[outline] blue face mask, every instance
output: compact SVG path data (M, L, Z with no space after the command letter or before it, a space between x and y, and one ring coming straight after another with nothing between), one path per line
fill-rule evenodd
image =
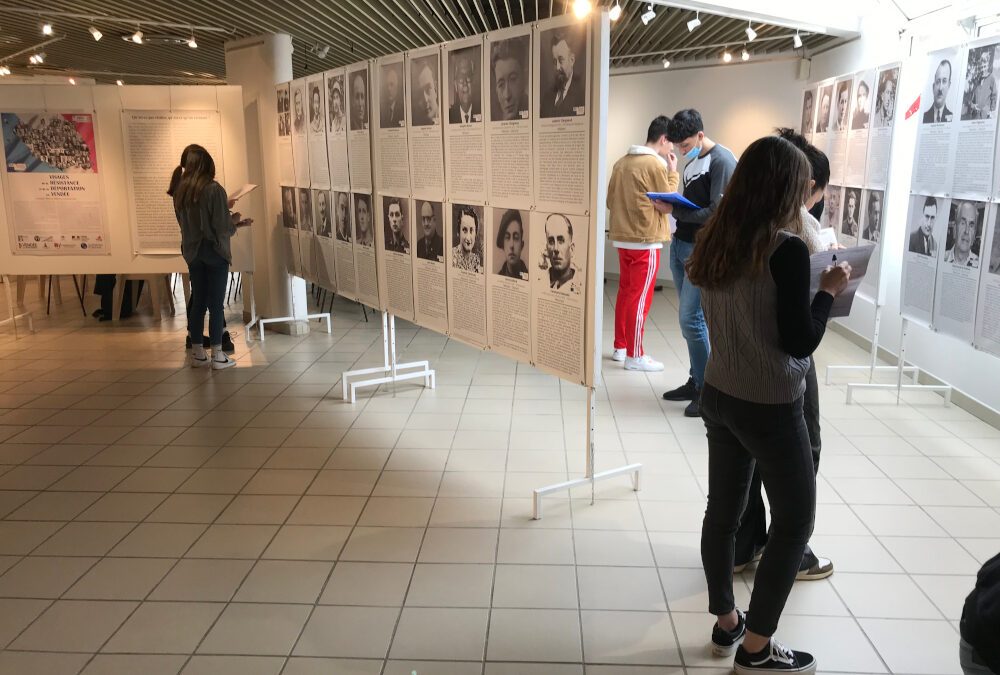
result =
M687 160L694 160L699 156L701 151L701 147L696 145L689 150L684 156Z

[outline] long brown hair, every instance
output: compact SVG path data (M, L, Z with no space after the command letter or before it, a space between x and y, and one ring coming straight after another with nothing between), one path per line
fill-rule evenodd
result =
M716 210L696 237L696 245L685 267L692 284L707 289L720 288L743 276L757 276L764 271L771 248L780 229L797 231L801 218L800 211L809 187L811 168L806 156L790 142L780 137L768 136L755 141L743 154Z
M186 147L182 152L180 164L173 172L167 194L173 197L175 210L187 207L198 202L199 198L205 187L215 179L215 163L208 151L200 145L193 144Z

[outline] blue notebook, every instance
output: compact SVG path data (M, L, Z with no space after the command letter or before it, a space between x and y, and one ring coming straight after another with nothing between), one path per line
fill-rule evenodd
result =
M648 192L647 195L651 200L667 202L668 203L690 209L700 209L701 207L686 199L680 194L675 192L669 193L664 193Z

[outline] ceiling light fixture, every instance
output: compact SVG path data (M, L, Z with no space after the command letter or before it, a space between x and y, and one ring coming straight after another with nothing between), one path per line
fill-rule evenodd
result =
M138 44L143 44L143 34L139 28L137 27L136 31L132 34L131 39L133 43Z
M687 28L689 32L692 32L701 25L700 16L700 12L696 12L696 17L693 19L687 22Z
M93 26L88 28L89 33L91 34L95 41L99 41L103 38L103 34L100 30Z
M616 0L616 5L609 10L609 18L613 23L619 20L622 14L622 8L619 2Z
M745 31L749 42L751 42L757 38L757 33L752 27L751 23L748 20L748 26Z
M187 42L188 47L193 49L197 49L198 45L195 38L193 33Z
M119 86L124 86L124 84L123 80L119 79L117 80L116 81L116 85Z
M29 63L36 65L44 63L45 56L44 52L39 52L29 57Z
M656 14L652 4L647 5L647 11L643 13L640 17L644 25L648 26L651 21L656 18Z
M43 35L49 36L53 35L54 30L51 23L45 22L41 27L41 31Z
M6 76L11 74L10 68L5 65L1 66L0 67L0 76Z
M741 56L741 60L745 62L750 60L750 54L746 48L745 47L742 51Z
M68 81L70 85L75 85L77 84L75 78L69 76Z
M592 9L592 3L588 0L574 0L573 5L573 12L577 19L583 19L591 13Z
M723 52L722 60L726 63L730 63L732 60L732 54L727 50Z
M325 45L320 47L317 47L316 54L319 59L325 59L329 52L330 48L329 46Z
M662 64L663 62L663 68L666 69L670 67L671 63L668 58L664 58Z
M798 31L793 37L793 46L796 50L802 48L803 43Z

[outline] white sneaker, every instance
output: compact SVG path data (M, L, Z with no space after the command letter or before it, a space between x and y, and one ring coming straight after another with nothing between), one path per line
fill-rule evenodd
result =
M190 363L192 368L202 368L211 366L211 356L203 351L199 354L192 352L190 355Z
M611 357L613 361L618 362L624 362L627 357L627 351L624 347L620 349L614 349Z
M236 365L236 361L232 359L227 355L221 352L219 355L213 355L211 362L212 370L219 370L226 369Z
M627 370L633 370L649 372L655 372L664 371L664 364L655 360L647 354L640 357L632 358L626 358L624 368Z

